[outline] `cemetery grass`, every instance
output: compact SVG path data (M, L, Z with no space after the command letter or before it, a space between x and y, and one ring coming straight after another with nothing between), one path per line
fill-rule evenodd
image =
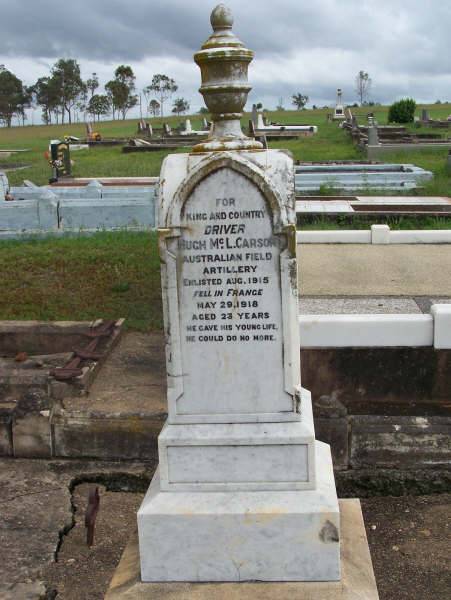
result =
M378 216L373 219L371 223L387 224L393 230L447 230L451 229L451 217L419 216L414 217L402 216L392 216L384 217ZM371 225L368 220L358 216L350 215L342 216L336 214L332 220L321 215L317 217L309 219L309 222L302 222L297 226L297 230L369 230Z
M2 292L0 296L0 315L1 319L84 320L125 317L129 328L144 331L162 329L162 318L159 264L155 234L124 231L58 239L0 242L0 271L2 279ZM327 110L269 112L268 116L272 121L318 125L320 131L315 137L271 143L271 147L288 148L296 160L308 161L329 160L365 160L352 144L349 135L335 124L326 124ZM83 124L56 126L15 127L10 129L0 128L0 148L30 148L28 152L0 160L0 171L5 163L22 162L31 163L30 169L9 172L8 177L13 185L18 185L25 178L41 185L47 184L51 169L43 155L50 139L69 134L83 137L86 131ZM158 176L163 159L170 151L135 154L122 154L120 146L73 152L74 176L86 177L105 176ZM446 150L393 156L393 162L413 163L433 171L436 177L419 192L426 195L451 195L451 175L445 171ZM132 137L136 132L137 119L125 121L103 122L94 126L105 137ZM445 118L451 111L451 105L428 106L432 118ZM387 107L372 108L381 123L386 121ZM419 220L403 221L399 227L417 228ZM199 127L201 119L197 116L192 118L193 127ZM180 122L180 118L163 119L175 126ZM370 108L362 108L356 112L363 117ZM442 227L444 221L424 225ZM244 115L243 128L250 116ZM152 120L153 125L158 126L162 121ZM371 195L375 190L363 190ZM319 223L314 228L326 228ZM353 226L361 228L357 220Z
M117 232L102 232L88 237L76 236L71 238L0 242L0 270L2 281L0 300L0 318L7 320L90 320L99 318L116 319L126 317L126 327L142 331L162 329L162 317L160 275L156 233Z
M283 123L301 123L318 126L319 132L311 138L271 142L270 148L285 148L291 152L295 160L308 161L337 160L365 160L365 156L353 145L348 133L338 127L337 123L326 123L326 116L331 109L267 112L268 118L273 121ZM49 140L69 134L83 138L85 134L85 124L77 123L71 125L33 126L7 128L0 128L0 148L29 148L27 152L0 159L0 168L9 163L26 163L31 165L28 169L8 172L8 177L12 185L20 185L25 178L39 185L46 185L50 176L50 168L44 154L48 147ZM97 147L72 153L74 177L143 176L158 176L163 158L174 150L165 150L154 152L123 154L121 146L109 147ZM445 168L447 149L432 150L395 154L384 158L384 162L411 163L432 171L434 175L433 181L425 183L422 189L407 193L415 195L451 195L451 174ZM99 131L104 138L129 138L136 135L137 119L115 121L103 121L94 125L94 130ZM367 112L373 111L380 124L386 123L388 107L363 107L353 110L360 122L365 122ZM451 112L451 104L425 106L433 118L446 118ZM162 119L149 119L154 127L160 127L163 121L174 127L181 123L182 117L170 117ZM451 130L439 130L422 127L414 131L425 133L432 132L451 137ZM200 128L202 117L193 114L190 118L194 128ZM380 194L378 190L365 188L359 192L365 195ZM246 114L241 122L246 131L250 115ZM327 188L323 193L335 193L334 188ZM416 108L419 115L423 106ZM180 152L187 151L181 147Z

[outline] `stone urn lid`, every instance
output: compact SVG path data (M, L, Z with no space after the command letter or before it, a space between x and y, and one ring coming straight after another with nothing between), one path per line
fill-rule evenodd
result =
M201 152L231 150L253 150L262 148L262 144L245 136L241 129L240 119L251 87L248 82L248 66L253 58L253 52L247 48L232 31L233 19L230 9L220 3L212 12L210 19L213 31L200 50L194 56L195 63L200 67L202 84L199 90L211 114L213 124L208 140L193 147L193 152Z

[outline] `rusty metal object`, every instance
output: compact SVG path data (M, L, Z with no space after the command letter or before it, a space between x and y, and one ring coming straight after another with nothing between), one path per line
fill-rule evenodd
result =
M78 357L84 360L91 360L98 361L102 357L102 353L98 353L88 350L88 348L84 349L78 349L74 348L74 354Z
M84 348L80 349L74 349L74 355L68 363L62 367L58 367L50 371L50 375L59 381L66 381L83 375L82 364L84 360L93 360L97 361L103 356L95 351L100 340L102 337L109 337L112 333L116 322L112 319L104 322L99 326L90 330L86 335L93 340Z
M107 320L97 327L90 329L86 334L86 336L92 338L109 337L111 334L116 322L115 320Z
M87 544L90 548L94 543L94 536L96 519L100 504L100 499L98 487L90 488L88 495L88 503L85 514L85 526L87 530Z

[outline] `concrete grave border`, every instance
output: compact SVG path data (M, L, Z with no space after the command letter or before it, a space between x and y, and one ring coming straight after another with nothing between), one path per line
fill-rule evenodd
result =
M391 230L389 225L377 224L371 226L371 230L359 230L307 231L297 231L297 244L375 244L451 244L451 229L437 230Z
M430 314L305 314L299 316L299 321L301 348L366 347L408 347L431 346L437 349L451 349L451 304L433 304Z

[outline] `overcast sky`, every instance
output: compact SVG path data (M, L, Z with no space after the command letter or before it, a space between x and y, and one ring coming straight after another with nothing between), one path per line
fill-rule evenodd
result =
M227 5L232 9L235 19L234 31L248 47L256 52L250 68L250 81L253 86L248 102L262 102L265 107L273 108L282 96L286 108L290 108L291 94L300 92L310 97L310 105L333 104L337 86L343 89L345 102L356 101L354 78L361 68L369 73L373 81L371 100L387 103L399 97L412 96L419 102L451 99L451 0L246 0L228 0ZM60 57L73 57L79 61L84 79L95 71L103 84L109 80L117 64L131 64L137 76L138 91L148 84L155 73L165 73L175 79L179 86L178 94L189 99L193 110L198 110L203 103L199 94L200 74L191 57L210 34L209 14L217 3L208 0L79 0L56 2L52 0L0 0L0 62L28 84L48 73L52 64Z

